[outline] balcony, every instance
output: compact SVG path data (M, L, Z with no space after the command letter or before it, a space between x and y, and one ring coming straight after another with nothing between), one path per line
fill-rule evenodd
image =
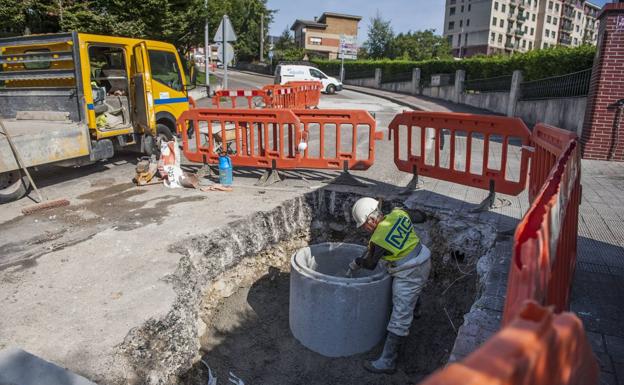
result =
M574 27L574 25L570 23L566 23L561 25L561 29L564 31L569 31L569 32L573 31Z
M525 31L520 29L517 29L514 31L515 35L520 36L521 36L525 35Z
M560 43L563 45L571 45L572 43L572 39L570 38L563 37L560 39Z
M524 14L519 14L517 17L517 21L520 23L522 23L528 19L528 18L523 15Z
M506 43L505 44L505 48L510 49L514 49L516 47L514 43L510 42Z

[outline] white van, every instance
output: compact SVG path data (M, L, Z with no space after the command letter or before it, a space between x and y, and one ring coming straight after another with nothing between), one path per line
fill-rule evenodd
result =
M337 91L342 91L343 85L340 81L333 77L328 76L318 69L310 66L300 65L281 64L276 67L274 83L283 85L290 81L321 81L323 85L323 91L329 94L333 94Z

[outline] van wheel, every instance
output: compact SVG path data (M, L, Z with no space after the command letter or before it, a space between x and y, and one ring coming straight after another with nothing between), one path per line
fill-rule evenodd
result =
M335 94L336 90L336 86L332 85L334 84L329 84L326 89L326 92L329 94Z
M26 194L30 187L30 183L27 177L18 170L12 171L0 174L0 203L5 203L20 199L22 197Z
M162 142L162 140L169 141L173 140L173 135L169 127L161 123L157 123L157 138L161 139Z

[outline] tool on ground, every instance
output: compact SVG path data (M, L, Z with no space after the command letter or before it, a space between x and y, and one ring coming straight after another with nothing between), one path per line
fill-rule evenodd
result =
M66 199L59 199L50 201L44 198L40 191L37 187L22 159L20 154L16 147L8 130L0 118L0 126L4 135L7 139L9 145L13 153L19 168L24 172L38 196L39 200L37 204L26 207L22 209L22 213L25 215L52 208L60 207L69 205L69 201Z
M136 173L133 179L134 183L140 186L149 184L152 180L158 171L158 166L157 161L153 158L147 157L143 157L137 164L135 169Z

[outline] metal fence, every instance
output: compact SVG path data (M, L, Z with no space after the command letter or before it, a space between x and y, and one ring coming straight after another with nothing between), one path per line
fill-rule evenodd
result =
M502 76L487 78L474 79L464 80L464 90L467 92L481 93L490 92L507 92L511 89L512 75L508 75L506 76Z
M345 68L345 79L355 79L370 78L374 78L375 76L375 68L354 70Z
M540 79L521 83L521 100L543 99L550 98L576 97L585 96L588 94L591 78L592 68L564 75Z
M398 82L411 81L412 79L412 71L411 69L408 71L404 72L385 74L382 70L382 74L381 83L389 83Z

